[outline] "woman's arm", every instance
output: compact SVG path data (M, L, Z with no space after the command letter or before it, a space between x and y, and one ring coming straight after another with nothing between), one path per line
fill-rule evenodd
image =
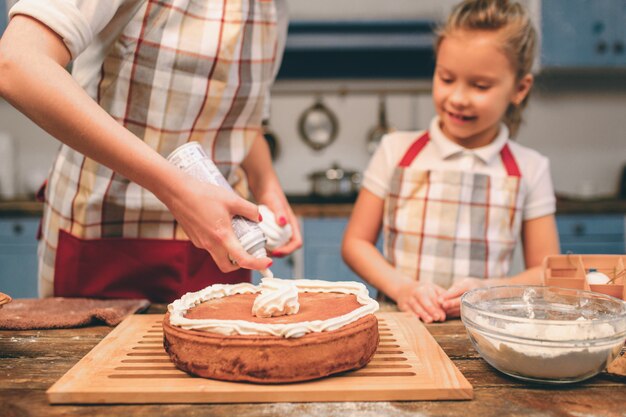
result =
M154 193L171 211L195 245L209 251L222 271L230 271L237 268L228 261L229 254L240 266L252 269L265 269L270 259L255 259L244 251L230 227L230 217L239 214L254 220L258 220L258 207L217 187L195 180L177 169L146 144L118 123L87 95L64 68L72 57L58 35L37 20L18 14L10 22L0 42L0 95L50 134L69 146L97 161ZM215 204L205 204L209 200Z
M292 238L287 244L272 251L272 256L284 256L294 251L302 246L302 239L298 221L289 204L283 191L271 161L271 157L269 147L262 134L258 133L248 155L242 163L242 167L246 172L249 186L252 193L258 203L265 204L274 214L277 220L279 226L291 225L292 231Z
M355 273L393 299L401 310L413 312L424 321L445 320L445 315L443 311L436 303L436 299L444 290L432 284L421 283L403 275L388 262L375 246L382 223L384 204L383 200L366 189L361 189L345 232L342 247L342 257Z

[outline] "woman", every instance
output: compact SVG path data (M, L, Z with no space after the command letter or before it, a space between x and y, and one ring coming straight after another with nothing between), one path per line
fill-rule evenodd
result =
M52 168L46 190L39 255L40 296L145 297L158 302L168 302L183 294L217 282L229 283L249 280L249 269L263 269L272 264L269 258L255 259L243 250L229 223L235 214L261 221L257 206L227 191L191 178L167 162L165 157L177 147L189 141L199 141L229 181L235 184L239 167L245 170L253 198L271 208L282 226L289 224L294 231L291 241L277 251L286 254L302 245L298 226L272 167L268 149L260 132L261 121L284 42L286 23L284 0L197 1L111 0L104 2L85 2L78 0L21 0L10 10L10 22L0 44L0 95L63 143ZM63 68L72 62L72 76Z

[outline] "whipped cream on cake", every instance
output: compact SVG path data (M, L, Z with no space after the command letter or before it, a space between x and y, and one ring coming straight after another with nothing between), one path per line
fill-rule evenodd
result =
M378 309L378 303L369 296L367 289L363 284L351 281L341 282L333 282L318 280L284 280L276 278L264 278L260 287L247 283L228 285L215 284L200 291L186 294L169 305L170 324L186 330L195 330L228 335L270 335L288 338L298 338L312 332L332 331L352 323L369 314L375 313ZM207 301L239 294L259 294L255 300L252 313L259 317L272 317L298 313L298 293L333 293L352 294L361 306L353 311L330 319L287 323L260 323L242 320L204 319L192 319L185 317L186 313L195 306Z
M295 314L299 311L298 292L296 285L286 280L271 278L263 278L261 281L261 292L255 299L252 310L252 314L257 317L275 317L285 315Z

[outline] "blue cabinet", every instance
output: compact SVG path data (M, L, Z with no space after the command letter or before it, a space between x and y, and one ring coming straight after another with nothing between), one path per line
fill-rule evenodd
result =
M592 215L588 215L559 215L556 217L562 253L589 254L625 254L624 214L614 214Z
M0 0L0 35L1 37L6 27L8 18L8 14L7 5L5 0Z
M320 279L332 281L356 281L365 284L369 290L370 296L375 297L377 293L376 289L365 282L344 263L341 254L341 246L344 232L348 219L340 216L340 218L303 218L303 234L304 238L303 251L303 269L304 277L308 279ZM381 238L377 245L381 249Z
M273 258L273 263L271 267L271 270L275 277L285 279L295 278L294 269L294 259L295 255L291 254L286 257L280 258ZM260 282L262 277L258 271L253 271L252 276L252 282L257 286Z
M541 4L541 30L542 34L541 59L542 68L605 68L626 66L626 54L624 50L626 41L626 32L624 28L626 21L626 0L543 0Z
M0 291L9 295L14 298L33 298L38 296L37 283L38 260L36 235L39 224L39 218L22 217L0 218Z

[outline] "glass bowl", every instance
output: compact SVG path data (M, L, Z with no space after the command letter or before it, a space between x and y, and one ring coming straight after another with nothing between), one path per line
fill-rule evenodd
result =
M618 356L626 339L626 302L603 294L578 290L538 286L501 286L475 289L464 294L461 299L461 317L471 341L478 352L491 366L504 373L522 380L545 383L569 383L581 381L598 374Z

